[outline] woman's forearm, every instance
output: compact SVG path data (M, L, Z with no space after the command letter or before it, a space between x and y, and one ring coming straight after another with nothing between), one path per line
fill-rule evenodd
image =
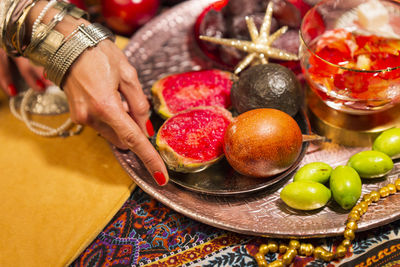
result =
M65 36L67 36L79 25L83 24L88 25L89 23L88 21L82 18L76 19L69 15L66 15L63 20L56 25L54 29L61 33ZM37 3L30 11L26 21L27 25L27 30L26 35L31 36L32 25L43 9L46 5L48 1L41 0L37 2ZM46 13L42 21L44 24L48 24L52 19L59 11L54 8L50 8Z

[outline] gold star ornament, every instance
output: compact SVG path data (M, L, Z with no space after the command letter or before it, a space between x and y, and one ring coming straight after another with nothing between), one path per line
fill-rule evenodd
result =
M210 37L201 35L199 38L202 40L214 43L233 47L237 49L249 53L243 60L241 60L235 68L235 74L239 74L243 70L250 64L267 64L269 58L284 60L298 60L298 55L293 54L277 48L271 47L272 43L287 31L288 27L284 26L274 33L270 35L271 22L273 9L273 3L272 1L268 4L264 20L258 33L254 20L250 17L246 17L247 28L251 37L251 41L232 39Z

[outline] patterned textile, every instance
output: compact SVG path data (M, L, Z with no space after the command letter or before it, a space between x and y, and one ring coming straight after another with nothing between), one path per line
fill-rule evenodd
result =
M129 199L106 227L81 255L73 262L72 267L85 266L207 266L257 266L253 256L257 253L259 246L267 240L261 237L246 236L214 228L190 219L168 208L150 197L138 187ZM400 266L400 220L387 225L358 234L350 251L343 260L326 263L320 260L316 260L312 257L305 257L297 256L292 266L298 267L305 266L344 266L348 267L377 266ZM341 242L342 237L324 239L306 240L316 245L322 245L332 251ZM266 257L269 263L277 258L279 254L267 254Z

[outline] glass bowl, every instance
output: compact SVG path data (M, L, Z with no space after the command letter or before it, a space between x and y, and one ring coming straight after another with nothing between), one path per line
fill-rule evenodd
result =
M350 114L368 114L384 110L400 103L400 3L394 0L324 0L310 9L303 19L300 31L300 63L309 87L330 107Z

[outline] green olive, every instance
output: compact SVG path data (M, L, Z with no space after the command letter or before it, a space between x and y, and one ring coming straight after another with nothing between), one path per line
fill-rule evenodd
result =
M352 167L346 166L337 166L332 172L330 179L330 188L332 192L333 197L338 204L343 208L347 210L353 207L356 203L361 195L362 182L358 173Z
M355 169L362 178L376 178L381 177L385 175L391 171L393 167L393 162L391 158L383 152L377 151L362 151L352 156L348 161L347 165Z
M312 181L320 183L325 183L328 181L332 171L332 167L329 165L325 163L321 162L314 162L305 165L299 169L295 175L293 180L296 181Z
M326 205L331 197L331 192L328 188L321 184L316 182L310 181L296 181L285 186L282 190L280 194L281 199L290 207L295 209L302 210L312 210L320 208Z
M373 144L373 150L374 150L382 152L386 154L390 157L395 157L400 155L400 128L392 128L381 133L375 140Z

